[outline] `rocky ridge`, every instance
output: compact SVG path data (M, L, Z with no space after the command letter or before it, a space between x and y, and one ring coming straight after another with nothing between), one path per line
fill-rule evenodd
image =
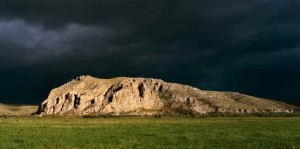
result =
M143 115L186 114L196 114L200 115L219 112L222 113L248 113L271 112L280 112L291 113L298 112L299 108L295 106L272 100L264 99L255 97L233 92L227 92L205 91L190 86L174 83L168 83L159 79L147 78L131 78L123 77L108 79L101 79L88 76L81 76L51 91L47 99L40 105L38 113L41 115L89 115L93 114L102 115Z

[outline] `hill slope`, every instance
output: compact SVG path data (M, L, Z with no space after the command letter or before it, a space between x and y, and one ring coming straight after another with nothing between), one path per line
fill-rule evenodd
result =
M205 114L218 112L241 113L268 112L281 112L292 113L299 110L299 108L295 106L276 101L259 98L233 92L227 92L205 91L190 86L174 83L168 83L159 79L145 78L130 78L124 77L109 79L100 79L89 76L81 76L51 91L47 99L40 105L39 112L42 115L50 115L54 114L61 115L80 115L99 114L104 115L108 114L117 115L145 115L168 114Z
M38 110L38 106L28 105L16 105L4 104L0 103L0 116L27 116L31 115L31 114L36 112Z

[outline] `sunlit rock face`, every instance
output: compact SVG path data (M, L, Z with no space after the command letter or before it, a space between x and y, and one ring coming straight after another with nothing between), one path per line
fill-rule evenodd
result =
M124 77L109 79L100 79L89 76L81 76L51 91L48 97L40 106L38 113L41 115L123 115L165 115L192 114L201 115L211 113L247 113L270 112L281 112L292 113L297 111L298 107L275 101L259 98L232 92L225 92L205 91L190 86L173 83L168 83L159 79L145 78L130 78Z

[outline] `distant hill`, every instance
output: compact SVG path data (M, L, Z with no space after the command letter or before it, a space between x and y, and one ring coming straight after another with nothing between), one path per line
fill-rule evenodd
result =
M108 79L101 79L88 76L81 76L51 91L47 99L40 105L39 112L42 115L88 115L92 114L103 115L157 115L194 114L198 114L200 115L212 113L260 113L264 112L275 113L279 112L292 113L299 111L299 107L273 100L259 98L234 92L221 92L200 90L200 89L185 85L174 83L168 83L159 79L145 78L133 78L123 77Z
M27 116L31 115L31 114L36 112L38 110L38 106L28 105L18 105L4 104L0 103L0 116Z

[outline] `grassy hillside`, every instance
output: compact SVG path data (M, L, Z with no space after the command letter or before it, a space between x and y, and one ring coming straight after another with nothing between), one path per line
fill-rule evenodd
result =
M27 105L18 105L4 104L0 103L0 116L26 116L30 115L35 112L37 111L38 107L39 106Z
M65 118L59 117L55 118L35 117L22 117L17 118L0 118L0 146L4 148L252 148L300 148L300 117L284 118L240 118L224 118L220 117L216 118L125 118Z

